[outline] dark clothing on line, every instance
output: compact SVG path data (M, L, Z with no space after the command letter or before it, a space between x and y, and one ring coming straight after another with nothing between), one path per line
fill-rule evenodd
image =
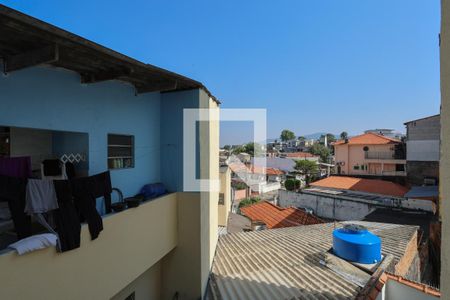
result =
M93 193L93 181L92 177L85 177L81 178L77 178L70 181L74 198L76 208L77 208L80 215L80 221L86 220L91 236L92 241L97 238L99 234L103 229L103 225L101 217L96 209L96 199Z
M27 216L24 211L25 207L25 197L26 193L27 179L18 178L0 175L0 201L7 201L10 209L12 219L17 233L18 239L22 239L31 235L31 220L30 216Z
M68 251L80 247L80 241L81 227L79 218L74 203L70 183L66 180L55 180L54 182L55 189L57 196L59 208L54 211L54 217L56 229L60 240L61 252Z
M111 208L111 197L112 189L110 176L110 172L108 171L95 175L91 176L92 180L92 187L93 197L95 198L104 197L105 205L105 209L106 213L111 213L112 209Z
M60 160L58 159L47 159L49 160L45 160L42 162L43 166L44 176L57 176L62 174L61 164L62 164Z
M31 177L32 173L31 162L31 157L10 157L12 158L6 157L8 158L0 158L0 175L13 177L20 178L27 178Z
M68 178L69 180L75 178L76 174L74 164L70 162L66 162L68 163L65 163L67 179Z

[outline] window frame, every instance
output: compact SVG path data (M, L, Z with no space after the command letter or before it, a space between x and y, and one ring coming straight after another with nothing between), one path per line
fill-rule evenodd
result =
M135 168L135 136L130 134L112 133L107 133L107 160L108 170L112 171L116 170L120 170L131 169ZM111 148L114 149L127 148L131 148L130 155L114 155L110 153ZM130 139L130 143L118 144L114 144L110 142L110 137L113 136ZM130 160L130 163L127 167L125 163L126 160ZM114 166L114 159L118 165L119 166Z

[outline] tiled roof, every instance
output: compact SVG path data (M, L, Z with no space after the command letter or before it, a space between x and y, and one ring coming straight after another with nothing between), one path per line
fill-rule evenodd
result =
M248 165L232 163L228 165L232 171L236 173L240 173L249 172L255 174L261 174L265 173L267 175L281 175L285 173L282 170L275 168L268 167L264 168L259 166L251 165L253 164Z
M374 179L368 179L352 177L342 176L330 176L330 177L316 181L310 184L311 186L318 187L332 188L337 189L357 191L376 194L387 195L397 197L403 197L407 193L409 189L399 184L384 180Z
M292 153L284 153L282 154L289 158L307 158L320 157L307 152L294 152Z
M240 209L242 213L253 221L261 221L265 223L268 228L279 228L296 226L303 225L309 225L323 223L321 219L313 215L309 214L302 210L292 207L287 208L283 208L266 201L262 201L255 204L244 207Z
M340 145L344 144L355 145L375 145L394 144L402 142L400 140L381 135L373 133L366 133L364 134L352 137L348 139L348 143L345 142L345 140L339 140L331 144L334 145Z
M360 290L360 286L347 277L339 275L321 263L323 253L327 252L332 246L332 232L335 226L332 222L323 224L229 234L219 238L213 265L209 289L211 299L319 299L354 299ZM417 234L417 227L413 226L362 222L351 222L363 225L382 239L382 252L384 256L390 254L394 256L394 263L396 266L405 254L408 244ZM337 223L335 227L341 227L343 223Z

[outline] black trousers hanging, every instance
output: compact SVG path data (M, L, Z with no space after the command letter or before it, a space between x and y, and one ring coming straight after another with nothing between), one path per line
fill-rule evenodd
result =
M62 252L71 250L80 247L80 242L81 226L77 211L73 202L73 197L69 181L65 180L54 180L54 185L58 201L59 208L54 211L53 214L56 228L55 229L58 234Z
M110 172L108 171L96 175L90 176L91 180L92 188L91 186L92 196L96 198L103 197L104 197L105 205L105 209L106 213L110 213L112 212L111 205L111 198L112 188L110 176Z
M75 204L76 208L77 208L81 218L81 221L86 220L90 233L92 240L96 239L101 231L103 230L103 226L102 219L98 212L96 208L96 199L93 195L93 182L91 177L84 177L71 180L71 186Z

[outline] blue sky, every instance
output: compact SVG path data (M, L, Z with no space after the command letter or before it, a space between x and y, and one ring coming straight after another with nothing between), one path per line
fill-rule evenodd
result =
M324 131L338 133L344 130L356 135L366 129L383 127L404 131L403 123L408 120L438 113L440 100L439 85L439 55L438 40L440 16L440 0L321 0L263 1L259 0L151 1L84 1L0 1L1 3L46 21L135 58L182 74L203 82L223 103L222 108L267 108L268 137L277 137L283 128L291 129L298 135ZM222 144L244 142L252 138L249 123L226 124L221 133Z

